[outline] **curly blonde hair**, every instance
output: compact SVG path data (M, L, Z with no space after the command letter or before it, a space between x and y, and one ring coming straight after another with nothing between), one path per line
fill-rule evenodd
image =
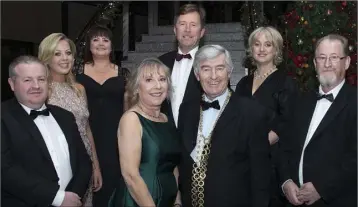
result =
M252 61L253 65L257 65L253 57L252 52L253 54L252 47L256 39L256 35L260 33L264 34L269 41L271 41L275 49L276 53L273 60L273 64L277 66L278 65L282 62L283 58L282 52L283 46L283 39L281 34L274 27L269 26L265 27L260 27L254 30L250 35L248 41L248 48L247 50L248 56Z

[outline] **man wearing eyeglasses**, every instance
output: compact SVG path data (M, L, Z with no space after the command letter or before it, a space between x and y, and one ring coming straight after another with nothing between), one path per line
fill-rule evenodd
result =
M289 202L295 206L332 207L350 207L357 206L357 89L345 83L345 74L350 64L350 58L348 54L348 42L346 38L340 35L330 34L317 41L315 53L314 63L320 85L317 92L310 92L303 94L300 98L288 129L281 138L280 175L283 191Z

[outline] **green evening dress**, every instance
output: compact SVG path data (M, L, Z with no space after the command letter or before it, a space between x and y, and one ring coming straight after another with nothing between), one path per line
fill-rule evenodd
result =
M143 134L142 135L142 151L139 169L140 174L146 184L149 191L157 207L168 207L173 206L178 190L175 177L173 173L174 169L179 163L180 155L179 138L174 124L170 122L156 122L149 120L137 113L142 127ZM109 203L108 207L139 207L131 196L123 178L122 178L118 187L113 194Z

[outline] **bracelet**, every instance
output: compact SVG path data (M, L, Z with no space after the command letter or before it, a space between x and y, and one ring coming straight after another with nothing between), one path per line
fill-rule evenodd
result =
M182 207L182 205L178 203L177 203L172 206L174 207Z

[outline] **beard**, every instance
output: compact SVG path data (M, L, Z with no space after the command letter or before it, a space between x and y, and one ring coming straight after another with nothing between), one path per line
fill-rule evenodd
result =
M318 79L320 83L323 87L331 87L336 85L337 81L337 75L333 72L327 72L324 74L318 74Z

